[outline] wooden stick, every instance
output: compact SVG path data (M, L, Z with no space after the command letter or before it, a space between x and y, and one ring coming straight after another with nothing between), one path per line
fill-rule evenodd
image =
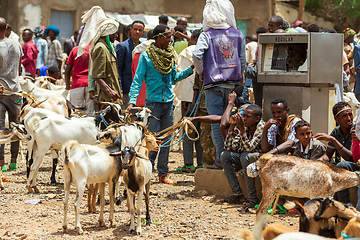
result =
M271 216L273 216L275 212L278 202L280 195L277 195L275 201L275 202L273 206Z

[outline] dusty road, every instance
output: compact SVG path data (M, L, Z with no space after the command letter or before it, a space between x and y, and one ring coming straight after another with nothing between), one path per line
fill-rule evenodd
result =
M176 173L175 169L183 164L182 152L171 152L169 166L171 178L177 182L172 186L157 183L157 174L153 173L151 189L150 204L152 225L148 227L143 223L141 236L130 236L128 232L129 228L130 214L126 210L124 198L121 205L115 207L115 227L109 227L108 215L109 205L105 206L105 219L106 227L98 227L99 206L97 206L97 213L88 213L86 206L86 194L83 198L80 213L80 220L85 234L78 236L74 229L74 207L75 189L72 185L71 192L68 219L69 232L65 235L62 230L63 210L63 174L62 162L60 162L57 173L58 186L50 186L50 179L51 161L49 153L45 158L39 172L38 183L40 194L28 194L25 187L26 181L26 170L24 162L19 161L19 169L9 171L3 175L10 179L11 183L5 183L5 189L0 192L0 239L141 239L239 239L239 229L250 229L254 227L255 213L238 213L238 205L222 204L212 196L208 196L203 192L194 192L194 174L184 173ZM272 218L271 222L277 222L298 229L298 217L296 213L279 215ZM41 199L40 203L33 205L24 202L37 198ZM6 150L6 162L9 162L9 149L7 145ZM143 203L141 218L145 218L145 208Z

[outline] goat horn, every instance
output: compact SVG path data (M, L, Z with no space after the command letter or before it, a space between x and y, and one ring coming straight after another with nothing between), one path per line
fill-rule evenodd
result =
M121 151L117 152L115 152L108 154L111 156L117 156L121 155Z
M46 100L47 102L47 99L37 102L34 98L35 106L34 105L35 109L37 107L41 104L45 102Z

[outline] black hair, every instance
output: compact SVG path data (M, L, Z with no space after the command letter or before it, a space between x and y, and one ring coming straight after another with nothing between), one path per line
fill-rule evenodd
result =
M276 97L278 98L274 98L271 102L271 105L275 105L281 103L282 103L285 109L289 108L288 107L288 103L285 98L280 97Z
M145 25L144 22L143 22L139 20L135 20L131 25L132 28L134 24L142 24L144 27L145 29Z
M168 22L168 16L163 14L164 15L159 16L159 22L162 22L167 24Z
M348 103L344 102L339 102L335 104L332 109L333 114L335 117L337 113L344 108L347 107L351 108L351 107Z
M275 20L277 24L277 26L284 26L284 22L283 18L277 15L275 15L271 17L270 20Z
M201 29L195 29L192 33L191 38L195 39L198 38L199 38L199 37L201 33Z
M283 22L282 29L285 30L289 28L290 28L290 24L287 20L283 20Z
M316 23L312 23L307 26L307 31L310 32L320 32L320 28Z
M48 73L50 74L54 74L58 72L60 72L58 66L54 65L48 68Z
M262 108L259 106L255 104L252 104L248 106L247 105L246 109L253 111L255 115L260 117L261 119L262 115Z
M184 28L180 25L178 25L174 27L174 30L179 32L184 33Z
M10 30L12 30L12 26L10 24L6 24L6 28Z
M79 32L80 31L76 30L75 29L74 34L78 34Z
M294 125L295 133L299 127L301 127L308 126L310 129L310 123L308 123L308 122L304 120L301 120L299 121Z
M267 33L267 29L264 27L259 27L258 29L257 27L256 34Z
M154 36L153 33L154 30L153 29L149 31L148 30L147 37L149 39L154 39L153 36Z
M177 23L183 20L187 20L185 17L181 16L180 15L177 19Z
M166 30L167 29L171 29L166 25L162 25L160 24L155 27L153 32L154 38L155 39L159 36L156 36L160 33L164 33Z
M30 35L33 35L33 31L29 28L25 28L23 31L23 32L28 31Z
M241 97L244 89L244 86L240 85L237 85L236 87L231 90L234 91L236 93L237 97Z
M125 29L125 33L129 32L131 27L131 25L127 25Z

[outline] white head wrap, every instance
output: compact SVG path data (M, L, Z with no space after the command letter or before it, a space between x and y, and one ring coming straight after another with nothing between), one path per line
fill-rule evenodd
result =
M112 19L107 18L102 8L98 6L94 6L87 12L82 16L82 22L86 24L82 34L80 41L78 50L77 57L81 56L84 52L89 43L91 43L90 47L90 51L92 50L95 44L101 36L107 36L113 34L118 31L119 23Z
M233 7L232 3L228 0L207 0L203 12L203 30L207 30L211 28L216 29L226 29L230 27L236 28L235 13L234 7Z

